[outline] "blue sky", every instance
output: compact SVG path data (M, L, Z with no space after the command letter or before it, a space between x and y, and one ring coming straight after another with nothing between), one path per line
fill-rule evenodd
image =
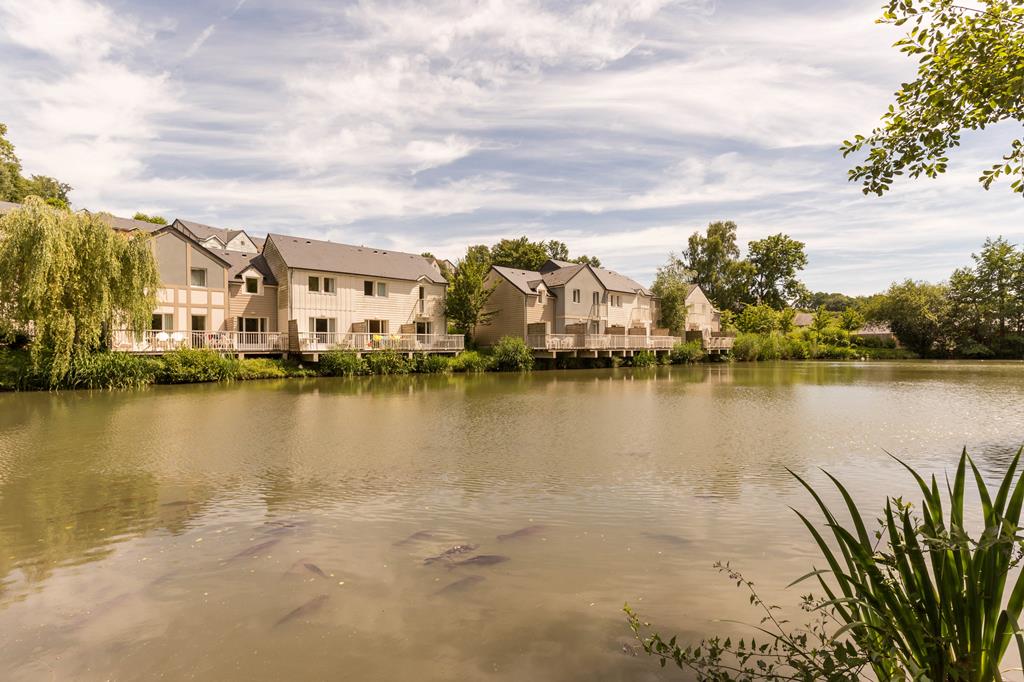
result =
M73 0L0 0L0 114L28 172L54 175L74 185L74 206L129 215L138 210L260 232L277 231L458 258L466 246L518 235L565 240L573 252L598 255L607 265L645 281L691 233L713 219L735 219L742 243L781 231L806 242L810 263L803 278L812 289L869 294L902 277L942 280L991 234L1024 242L1024 203L1001 184L987 193L975 182L980 169L996 161L1020 127L1000 126L966 138L942 180L899 183L890 197L866 197L846 179L847 162L836 152L841 140L872 128L900 81L912 77L913 64L889 47L899 33L874 23L880 2L597 0L593 2L479 1L313 3L256 0L192 3Z

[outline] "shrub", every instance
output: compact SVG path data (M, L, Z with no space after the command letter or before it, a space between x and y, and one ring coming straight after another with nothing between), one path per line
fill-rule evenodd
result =
M760 347L760 335L751 333L741 333L735 339L732 351L732 355L736 360L745 361L756 361L759 359Z
M235 378L239 380L251 380L281 378L287 378L290 374L283 361L264 358L255 358L253 359L243 359L239 361Z
M674 345L668 357L670 358L673 364L688 364L703 361L706 355L699 340L694 340L687 342L680 342Z
M534 360L532 351L521 337L503 336L494 346L491 353L496 371L528 371L532 369Z
M28 351L22 350L12 350L5 348L0 348L0 390L7 391L46 389L47 385L45 377L33 370L32 363Z
M98 352L87 354L75 354L72 366L61 387L95 389L128 389L139 388L153 383L162 366L159 361L126 353L110 352Z
M449 364L450 370L454 372L464 372L471 373L488 371L492 365L492 358L479 352L479 351L463 351L451 360Z
M213 350L205 349L188 349L182 348L163 355L162 367L157 376L158 383L195 383L233 380L238 375L239 361L222 356Z
M651 367L657 365L657 357L652 351L646 350L641 350L632 355L632 367Z
M418 373L430 374L439 373L444 373L450 371L451 360L446 356L434 354L415 353L412 359L412 371Z
M319 355L319 373L324 376L334 377L366 374L370 371L366 360L353 351L329 351Z
M749 305L743 309L736 319L735 324L739 332L767 334L775 330L778 325L778 313L768 305Z
M411 368L411 364L402 354L390 349L380 351L376 351L368 354L365 358L366 364L371 374L387 375L406 374L410 372Z

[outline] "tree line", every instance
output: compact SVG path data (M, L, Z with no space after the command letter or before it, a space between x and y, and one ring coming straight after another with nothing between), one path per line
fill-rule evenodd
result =
M0 122L0 201L22 203L27 196L38 196L53 207L68 208L70 204L68 196L73 187L52 177L34 174L27 177L22 174L22 164L15 151L15 146L6 138L8 127Z

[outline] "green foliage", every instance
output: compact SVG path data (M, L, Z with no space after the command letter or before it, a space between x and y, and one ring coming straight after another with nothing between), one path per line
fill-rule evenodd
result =
M0 201L20 203L30 196L37 196L50 206L66 210L70 203L68 195L72 187L49 176L35 175L27 178L23 176L21 163L16 154L14 146L6 137L8 129L5 124L0 123Z
M942 492L934 475L929 481L900 460L917 483L923 499L918 509L898 498L887 498L878 530L872 532L851 495L835 476L828 475L844 502L842 513L833 512L814 488L797 474L790 472L811 495L825 520L824 528L797 512L821 553L825 563L792 583L816 582L824 597L804 597L804 608L818 620L806 629L794 630L758 598L750 583L726 566L730 578L751 590L750 602L766 613L757 629L761 645L712 638L690 648L643 631L649 627L627 608L631 627L649 654L695 672L704 680L772 680L863 679L868 669L877 680L960 680L968 682L996 682L1004 679L1000 666L1012 643L1024 658L1024 641L1018 623L1024 600L1024 575L1019 570L1024 540L1019 534L1024 496L1024 478L1018 474L1021 451L1011 461L997 489L991 490L966 450L961 454L955 475ZM970 535L967 525L979 517L984 528L976 538ZM965 499L978 499L980 515L966 510ZM978 494L968 494L968 479L973 479Z
M631 363L633 367L652 367L658 365L658 360L656 355L654 352L647 350L642 350L635 352L631 359Z
M335 350L319 354L319 370L322 375L334 377L366 374L370 372L366 360L354 351L347 351Z
M750 305L745 307L736 318L735 325L738 331L742 333L769 334L778 328L778 313L768 305Z
M945 351L947 347L948 331L945 322L948 318L949 306L947 286L907 280L901 283L894 283L887 291L884 298L874 309L872 314L879 320L887 321L895 335L910 349L922 355Z
M133 217L134 220L142 221L160 225L166 225L167 221L164 217L157 215L148 215L142 212L136 212Z
M406 374L410 372L412 368L410 363L403 354L388 348L387 350L377 351L368 354L364 357L369 373L379 375L393 375Z
M221 355L215 351L208 349L191 349L181 348L166 354L162 358L162 367L157 376L158 382L168 384L228 381L236 378L238 371L238 361Z
M808 260L804 250L804 243L793 239L781 233L748 243L748 260L753 268L752 293L758 303L768 305L776 309L782 309L800 297L804 290L798 278L798 274L807 264Z
M62 382L61 388L110 389L136 389L153 383L161 369L161 364L158 360L117 352L99 352L88 354L76 354L72 370Z
M530 371L533 367L534 360L532 351L521 337L515 336L502 336L491 349L491 355L493 359L493 369L497 371Z
M685 300L693 288L690 282L693 273L688 270L683 261L674 254L670 254L668 262L657 270L656 277L652 287L652 292L659 300L660 319L658 323L661 327L669 329L671 335L682 336L685 331L688 307Z
M490 248L491 262L495 265L525 270L538 270L550 257L547 245L543 242L532 242L525 236L513 239L502 239Z
M691 282L698 284L711 301L722 310L738 310L743 304L753 302L751 294L753 272L749 263L740 259L740 252L736 236L737 224L732 221L717 221L709 223L703 236L700 232L694 232L689 238L681 259L684 267L691 273Z
M456 372L475 373L488 371L492 368L493 362L491 356L475 351L470 350L463 352L451 359L449 366L451 371Z
M116 234L99 216L53 209L37 198L29 197L21 208L0 217L0 314L11 328L33 330L32 360L39 369L45 356L50 386L58 387L72 369L76 356L93 353L101 347L104 331L111 325L141 331L148 326L155 306L159 277L148 234L137 233L127 236Z
M801 297L795 304L804 309L816 309L822 306L827 310L831 312L842 312L850 308L860 305L864 297L853 297L838 293L816 292L807 292L805 296Z
M433 374L450 372L451 359L449 357L437 354L417 353L413 355L412 362L411 371L415 373Z
M917 79L902 84L880 125L869 134L845 141L841 147L844 157L866 150L866 160L849 171L850 181L862 181L864 193L884 194L898 175L936 177L947 170L949 150L960 145L962 130L980 130L1004 120L1022 121L1024 108L1024 8L1019 0L981 0L974 9L948 0L889 0L879 22L900 26L910 23L911 30L893 46L918 62ZM979 180L986 189L1003 174L1012 178L1011 191L1024 195L1024 142L1015 138L1003 158L981 173Z
M700 362L707 357L699 340L695 340L687 342L679 342L674 345L668 356L673 364L690 364Z
M865 321L864 317L859 311L854 308L847 308L841 312L838 319L838 323L841 328L852 333L863 327Z
M489 325L493 317L501 311L495 309L487 310L488 302L498 284L488 284L487 279L491 264L487 246L470 246L464 259L458 262L454 273L447 273L448 287L445 303L445 313L456 332L466 334L471 341L477 327Z
M238 361L233 378L239 381L286 378L292 376L287 367L279 360L264 358L251 358Z

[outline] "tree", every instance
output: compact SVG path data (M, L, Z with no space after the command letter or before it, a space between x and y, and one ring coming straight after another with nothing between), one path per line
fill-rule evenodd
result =
M979 8L966 7L951 0L889 0L879 22L899 26L909 23L912 29L893 46L918 61L917 79L902 85L879 126L868 135L845 141L841 147L844 157L867 150L865 162L848 171L850 180L863 182L863 192L881 195L889 190L895 177L902 175L936 177L947 170L949 150L959 146L962 130L979 130L1005 120L1024 121L1024 9L1020 0L979 0ZM1024 141L1015 138L1003 159L982 172L979 180L986 190L1002 175L1012 176L1011 190L1024 196Z
M484 311L497 285L488 285L486 279L491 267L490 250L484 245L468 247L466 256L458 262L454 273L448 273L448 287L445 304L445 313L458 333L466 334L471 341L477 327L490 324L493 317L500 311L496 310Z
M807 265L807 257L804 252L804 244L781 233L748 243L748 259L753 269L753 293L757 302L765 304L777 309L781 309L802 294L803 288L796 275Z
M732 221L716 221L709 224L704 235L696 231L689 237L687 246L683 253L683 260L687 268L693 272L693 282L699 285L708 297L718 308L737 310L744 304L752 302L751 291L752 268L749 263L740 259L740 251L736 241L736 224Z
M876 320L888 322L893 332L902 343L912 350L923 355L947 350L949 309L947 286L909 280L899 283L893 283L872 313Z
M859 298L845 295L841 293L815 292L808 292L807 295L797 302L799 306L805 309L816 309L821 306L832 312L841 312L858 304Z
M778 314L772 307L765 305L751 305L745 307L737 317L735 323L738 330L745 333L768 334L776 330L778 325Z
M148 233L138 232L126 236L114 233L101 215L55 210L39 198L28 197L21 208L0 217L0 311L11 328L32 331L31 355L34 366L46 375L52 387L59 385L82 357L100 349L104 332L114 324L140 332L149 326L159 286L159 276Z
M839 327L844 330L852 333L863 327L865 321L863 315L854 308L848 308L840 313L838 320Z
M974 283L983 320L995 327L998 338L1003 339L1006 335L1008 327L1016 331L1024 308L1023 292L1019 287L1024 271L1024 255L1003 238L986 239L980 253L971 255L975 263L974 276Z
M687 312L686 298L695 286L691 283L692 272L687 268L682 260L674 254L670 254L668 262L663 266L658 268L651 292L659 299L658 303L660 314L659 325L664 328L669 328L671 335L682 336L685 331Z
M589 265L595 268L601 268L601 261L597 257L582 255L571 259L571 262L578 264Z
M142 221L160 225L166 225L167 221L164 217L157 215L148 215L142 212L136 212L133 217L134 220Z
M491 260L493 265L509 267L524 270L536 271L550 258L548 250L545 244L541 242L532 242L525 236L514 239L503 239L491 247Z
M557 240L550 240L543 244L550 259L565 261L569 261L569 251L567 246L564 242Z
M72 190L71 186L48 176L36 175L26 178L21 175L22 165L15 152L14 146L6 137L8 127L0 122L0 201L21 203L27 196L39 196L53 207L66 209L70 204L68 193Z

